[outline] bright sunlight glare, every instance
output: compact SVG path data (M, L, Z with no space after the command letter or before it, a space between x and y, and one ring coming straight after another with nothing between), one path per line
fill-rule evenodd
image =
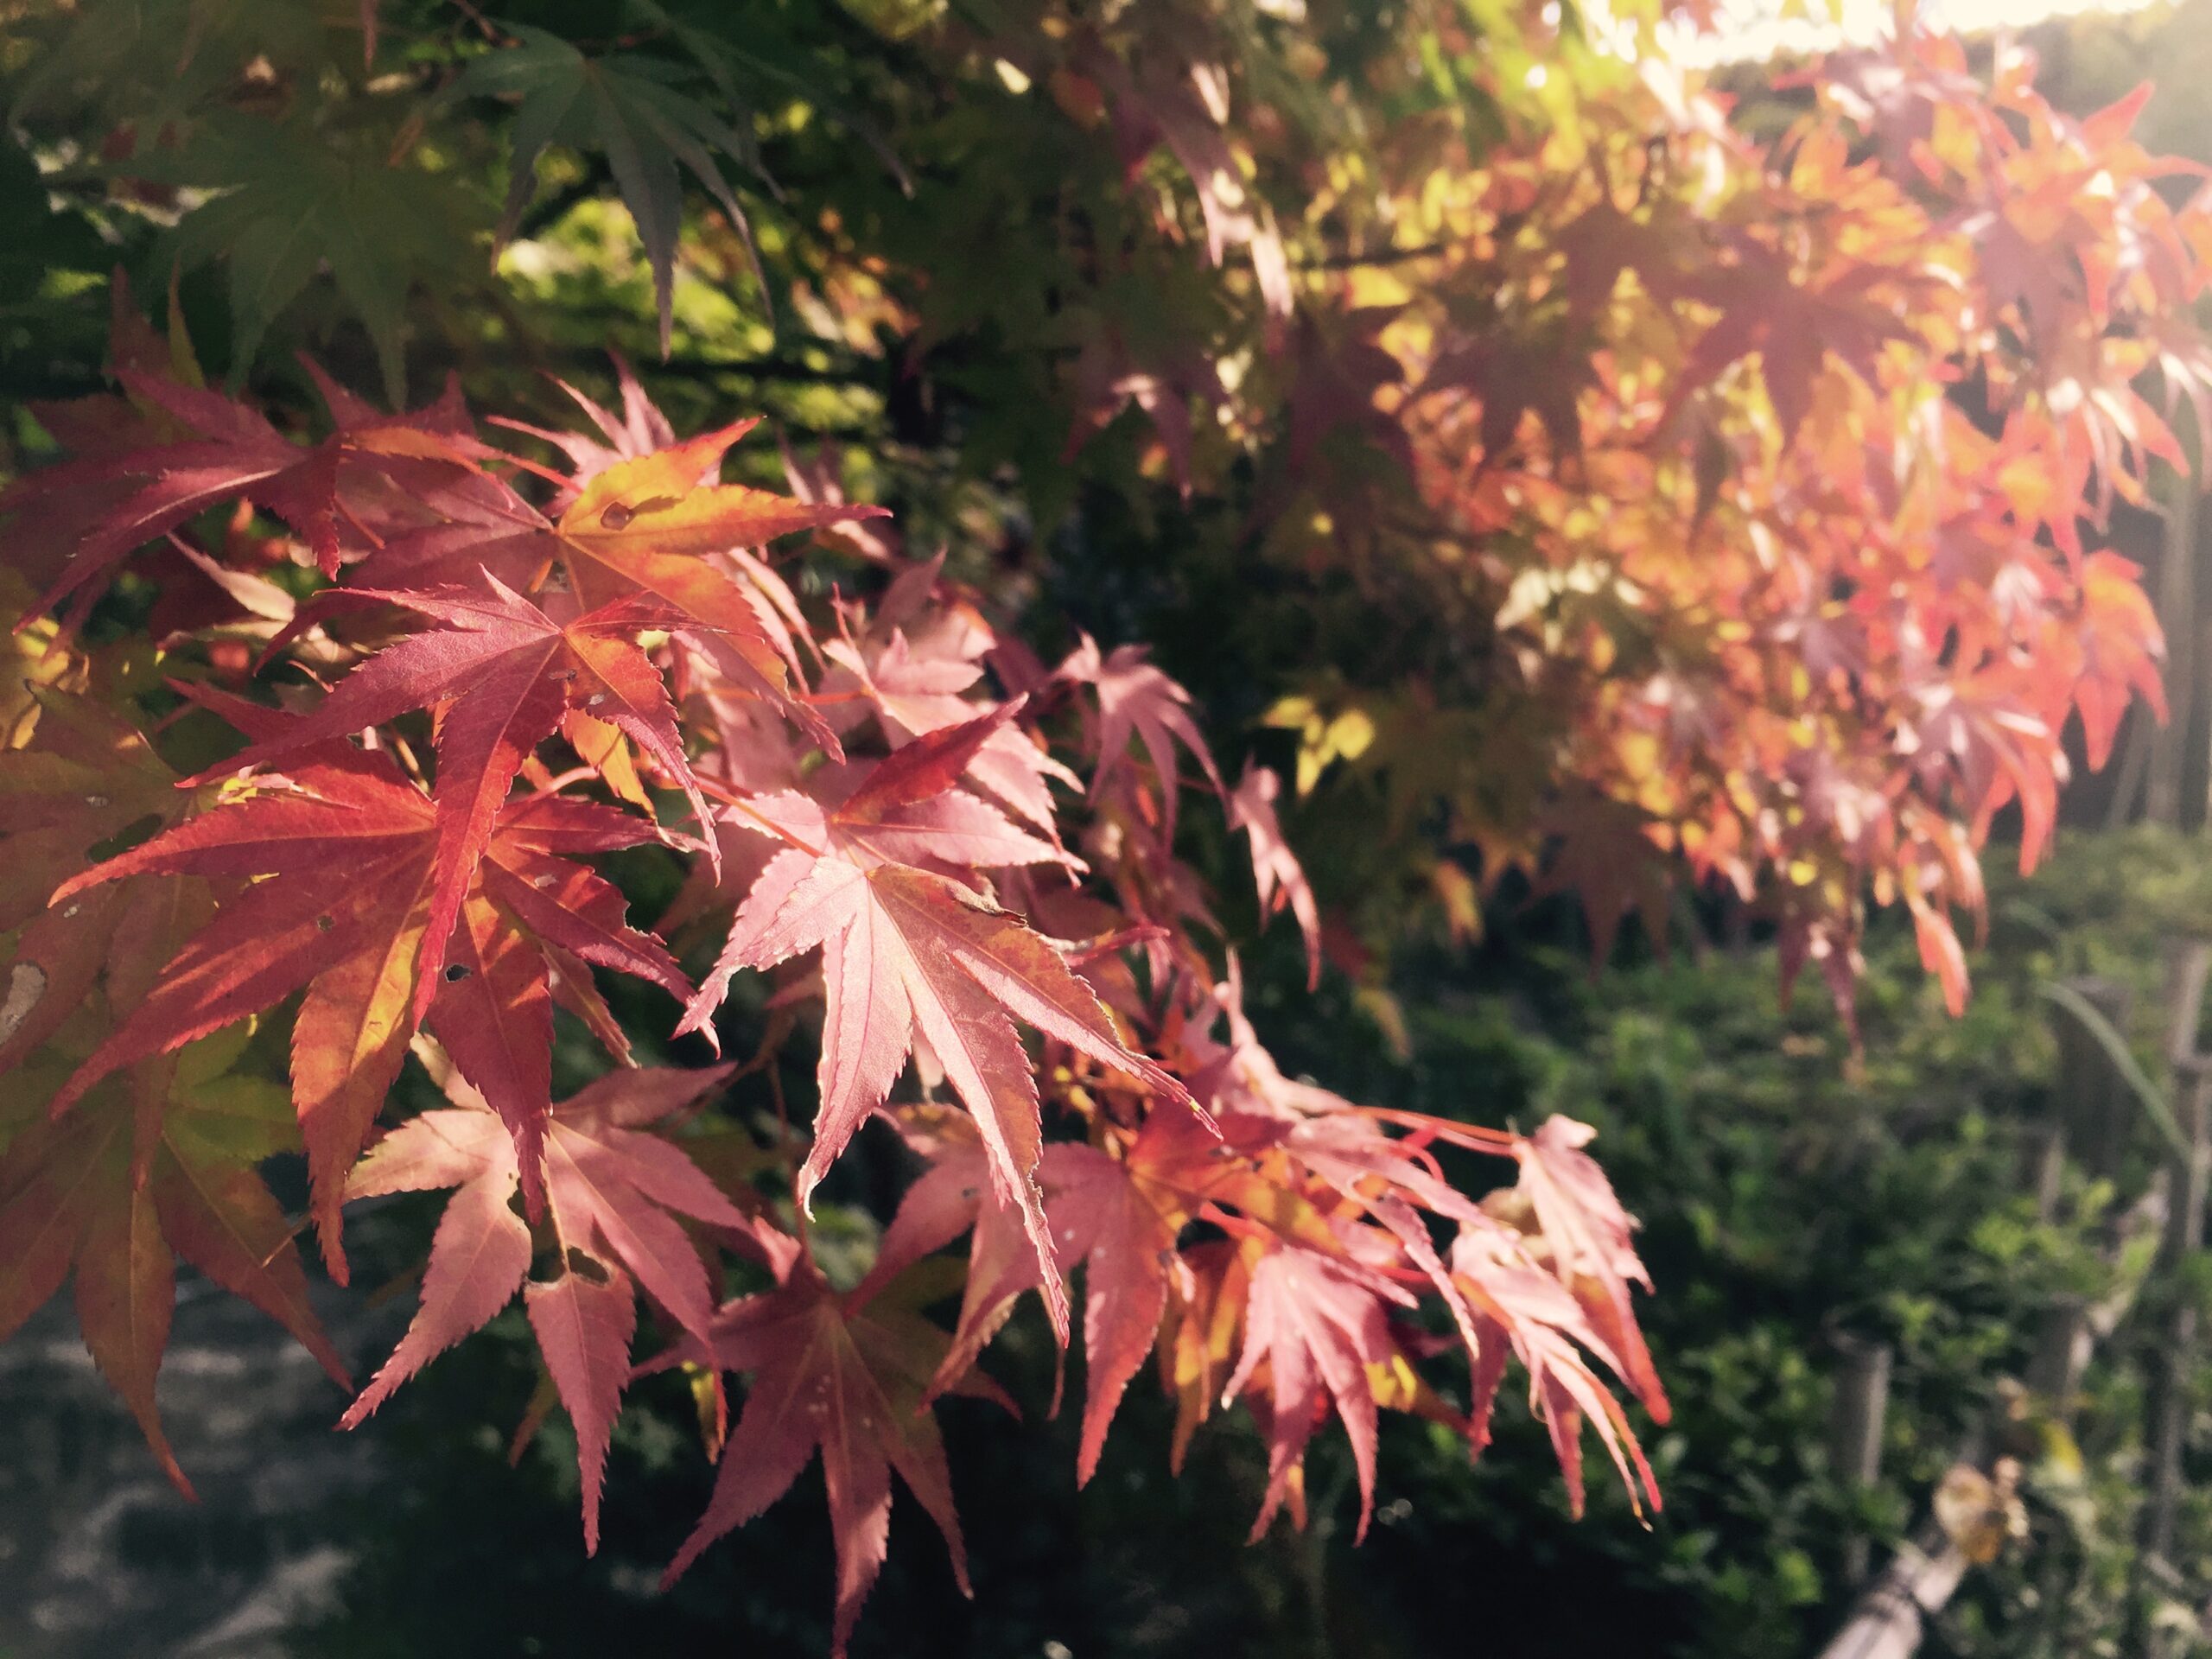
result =
M1700 65L1758 60L1781 54L1832 49L1843 45L1873 41L1891 28L1895 9L1889 0L1843 0L1839 16L1828 17L1829 7L1818 0L1807 9L1820 19L1778 15L1786 9L1776 0L1721 0L1716 29L1706 35L1686 32L1669 54L1679 60ZM2148 9L2156 0L1923 0L1919 13L1930 25L1966 34L1985 33L2005 28L2024 28L2061 17L2094 14L2117 15Z

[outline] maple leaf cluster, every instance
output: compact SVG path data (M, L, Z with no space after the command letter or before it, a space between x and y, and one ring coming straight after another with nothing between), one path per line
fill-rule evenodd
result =
M2201 168L2149 155L2131 133L2150 89L2077 119L2036 90L2032 54L2009 41L1976 73L1963 44L1900 16L1894 40L1817 60L1736 100L1709 90L1641 34L1666 7L1616 9L1616 23L1466 25L1457 7L1409 5L1402 27L1428 44L1364 64L1360 87L1325 80L1324 54L1249 37L1230 10L1195 1L1090 25L1072 7L991 38L1075 123L1114 143L1162 239L1218 268L1231 326L1205 315L1095 329L1063 377L1073 454L1116 421L1140 435L1149 468L1187 496L1232 490L1239 467L1262 480L1248 531L1347 636L1390 640L1374 664L1297 664L1270 719L1299 734L1298 790L1395 842L1464 938L1508 874L1578 896L1600 959L1631 914L1663 943L1679 871L1776 927L1789 974L1815 963L1848 1018L1869 905L1902 905L1955 1012L1968 990L1958 921L1984 918L1979 855L2002 814L2028 870L2049 848L2069 754L2102 767L2132 703L2164 718L2164 639L2134 564L2113 548L2115 506L2151 511L2193 480L2187 425L2207 431L2212 358L2195 321L2212 234ZM1465 88L1465 101L1354 131L1360 97L1420 100L1422 79ZM1288 105L1262 68L1274 49L1342 96ZM1377 903L1364 944L1385 949L1400 906Z
M1984 913L1977 854L2001 810L2014 809L2024 874L2050 846L2072 721L2089 766L2103 766L2132 700L2164 718L2162 636L2134 565L2104 545L2114 500L2149 508L2152 463L2192 471L2169 419L2186 402L2200 433L2212 429L2212 355L2190 321L2212 238L2202 191L2176 209L2153 185L2188 168L2152 158L2127 136L2150 88L2084 120L2062 116L2036 91L2024 55L2001 55L1991 86L1972 79L1956 40L1909 33L1892 47L1822 64L1808 108L1777 139L1754 145L1700 100L1660 143L1597 130L1578 171L1547 146L1493 169L1449 211L1485 257L1439 261L1435 302L1511 319L1477 340L1438 330L1425 298L1382 327L1406 372L1402 404L1427 497L1480 547L1517 549L1492 567L1506 594L1495 619L1504 652L1532 683L1581 684L1563 741L1572 772L1611 810L1541 818L1557 882L1583 889L1601 943L1631 907L1657 921L1656 884L1583 841L1642 841L1765 909L1779 923L1786 970L1815 961L1848 1014L1866 896L1905 906L1954 1014L1968 977L1952 912ZM1478 826L1501 863L1542 858ZM1562 378L1548 357L1561 343L1575 372Z
M715 1497L671 1573L777 1498L819 1452L835 1529L839 1649L883 1559L894 1469L964 1567L950 1471L929 1405L949 1392L1003 1399L978 1363L1020 1299L1033 1290L1063 1344L1080 1324L1089 1375L1077 1478L1090 1478L1124 1389L1150 1362L1179 1408L1173 1459L1213 1413L1240 1403L1268 1442L1270 1476L1255 1531L1306 1510L1305 1451L1333 1417L1351 1441L1366 1526L1382 1412L1414 1413L1484 1446L1495 1397L1516 1358L1579 1508L1586 1425L1641 1504L1660 1501L1621 1396L1663 1423L1668 1404L1636 1322L1633 1227L1567 1118L1522 1135L1363 1108L1281 1072L1248 1021L1203 882L1173 850L1185 776L1247 836L1262 910L1293 915L1318 966L1319 915L1261 768L1229 788L1183 690L1133 647L1083 647L1047 667L928 561L854 573L875 595L806 604L767 556L778 538L839 527L832 554L878 509L721 481L723 458L749 423L680 441L626 372L620 414L577 394L585 430L545 434L562 467L494 446L456 396L392 416L324 382L325 435L302 442L155 341L118 283L114 394L42 412L69 459L24 478L0 505L22 545L16 649L33 671L0 750L0 918L9 965L0 1020L0 1336L73 1280L84 1338L171 1471L155 1401L178 1256L272 1314L343 1377L307 1303L304 1263L259 1166L279 1149L304 1149L321 1262L344 1282L346 1206L401 1192L446 1191L410 1325L343 1416L349 1427L518 1297L578 1446L586 1547L594 1547L611 1426L639 1371L685 1365L716 1403ZM864 1278L834 1284L810 1248L816 1190L871 1121L918 1172ZM620 975L665 994L659 1039L739 1037L729 989L759 975L770 1013L744 1065L639 1066L607 988ZM812 1138L788 1162L728 1121L798 1030L819 1030ZM685 861L690 879L656 933L638 926L595 856L651 844ZM556 1103L551 1055L561 1019L607 1051L606 1074ZM968 1241L957 1324L932 1323L922 1262ZM1478 1199L1446 1179L1441 1150L1498 1158L1513 1182ZM394 1089L413 1057L449 1103L394 1121ZM696 985L673 950L712 919L727 936ZM719 1109L743 1155L708 1157L703 1116ZM114 633L151 580L157 620ZM732 1423L725 1376L746 1379Z

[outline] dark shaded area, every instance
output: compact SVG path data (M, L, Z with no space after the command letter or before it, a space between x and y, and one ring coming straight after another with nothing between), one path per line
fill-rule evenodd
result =
M91 1363L66 1296L45 1307L0 1353L0 1655L35 1659L108 1659L119 1655L175 1655L181 1659L269 1659L289 1651L292 1630L331 1606L358 1551L365 1499L391 1464L372 1434L341 1436L330 1432L345 1397L310 1357L256 1310L193 1276L183 1280L160 1386L166 1427L200 1499L191 1503L167 1481ZM318 1284L317 1306L342 1351L372 1356L397 1335L399 1309L371 1310L363 1297Z

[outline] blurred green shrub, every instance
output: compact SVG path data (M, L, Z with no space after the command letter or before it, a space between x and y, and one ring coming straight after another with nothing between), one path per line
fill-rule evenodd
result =
M2117 1650L2128 1582L2153 1299L2139 1302L2094 1363L2070 1433L2016 1387L2054 1296L2104 1296L2131 1266L2108 1259L2109 1226L2157 1168L2159 1143L2141 1124L2113 1181L2069 1172L2054 1220L2039 1222L2027 1174L2036 1128L2053 1109L2057 1012L2040 988L2088 970L2131 985L2138 1052L2153 1067L2164 940L2212 924L2212 861L2198 845L2149 831L2073 840L2031 887L1993 875L1993 924L1967 1016L1949 1020L1904 931L1875 939L1862 1003L1863 1060L1814 986L1785 1007L1765 947L1686 951L1592 976L1563 917L1508 902L1481 951L1408 950L1394 969L1411 1021L1403 1059L1339 982L1307 1006L1287 941L1249 966L1256 1011L1300 1009L1295 1028L1267 1033L1289 1057L1394 1103L1496 1121L1565 1110L1595 1124L1611 1176L1643 1221L1650 1334L1680 1414L1656 1443L1667 1507L1646 1532L1610 1494L1572 1522L1536 1427L1516 1402L1477 1467L1410 1423L1387 1435L1376 1529L1358 1551L1349 1541L1349 1460L1333 1443L1316 1457L1314 1528L1237 1548L1262 1476L1257 1449L1233 1418L1201 1435L1189 1479L1168 1481L1150 1391L1135 1390L1096 1482L1072 1492L1072 1422L1045 1420L1053 1361L1041 1319L1019 1316L989 1359L1032 1416L1017 1434L954 1416L960 1484L997 1500L971 1508L978 1600L956 1599L925 1530L895 1525L890 1567L855 1651L918 1656L1431 1655L1472 1643L1497 1655L1811 1655L1848 1611L1847 1541L1870 1537L1878 1567L1978 1424L2028 1465L2029 1541L1970 1579L1931 1640L1931 1654L2076 1656ZM518 1415L533 1382L520 1329L509 1343L456 1353L384 1414L397 1471L339 1618L299 1640L302 1654L423 1658L511 1648L518 1630L543 1654L698 1650L729 1641L763 1656L823 1650L820 1510L802 1490L664 1599L649 1587L701 1495L688 1397L667 1379L615 1455L607 1554L587 1567L577 1549L557 1424L511 1475L485 1415ZM1830 1477L1825 1442L1838 1332L1893 1344L1894 1371L1878 1484L1854 1492ZM2182 1560L2207 1560L2212 1500L2184 1506ZM2176 1611L2206 1586L2177 1586ZM389 1266L404 1266L404 1219Z

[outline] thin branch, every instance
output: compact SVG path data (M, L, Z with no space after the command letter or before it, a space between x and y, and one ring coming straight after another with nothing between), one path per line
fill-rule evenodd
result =
M553 193L531 204L522 215L512 240L532 240L560 222L572 210L601 194L611 182L611 175L594 164L584 175L556 188Z
M1450 251L1453 245L1444 242L1433 242L1413 248L1391 250L1374 254L1343 254L1328 256L1317 260L1300 263L1298 268L1308 270L1341 270L1388 267L1437 257Z
M702 378L728 376L816 384L875 387L877 380L854 369L824 368L786 358L724 359L679 355L646 364L640 372Z

